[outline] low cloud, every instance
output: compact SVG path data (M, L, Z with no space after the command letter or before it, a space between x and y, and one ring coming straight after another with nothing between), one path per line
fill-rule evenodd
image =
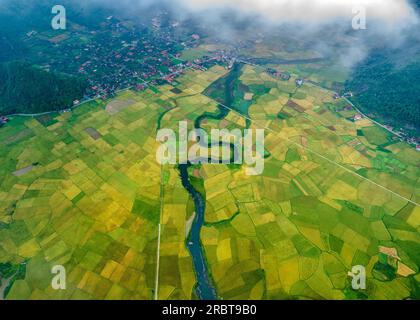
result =
M94 13L96 7L105 7L125 14L136 20L150 20L159 7L169 11L179 20L186 22L194 21L204 25L203 29L215 37L234 42L239 35L243 38L249 36L250 40L260 33L265 35L265 39L281 34L295 41L324 53L336 54L345 66L352 66L376 48L400 48L407 45L412 48L419 45L419 17L410 0L121 0L117 1L111 0L62 0L63 4L74 6L79 6L92 9L85 12ZM355 9L365 8L367 29L357 31L352 29L352 21L355 15ZM28 4L33 3L48 2L48 0L21 0ZM0 8L2 3L13 3L13 0L0 0Z
M174 2L192 11L199 12L211 11L223 9L233 10L249 16L257 15L265 19L270 23L278 24L285 23L301 23L305 24L309 23L324 24L341 20L351 20L353 16L353 9L363 7L368 13L368 18L375 21L379 21L385 25L394 25L412 23L416 22L417 18L413 9L408 1L402 0L175 0Z
M344 66L351 67L362 60L373 50L377 48L386 48L393 49L408 45L418 45L419 36L418 31L420 18L409 0L171 0L172 7L176 12L180 12L184 15L199 16L203 21L213 25L217 25L216 32L224 36L232 34L230 19L234 21L246 20L252 22L252 28L257 32L263 32L268 35L282 29L294 38L305 43L311 43L312 47L325 54L331 53L336 54ZM361 9L365 11L367 30L352 30L352 22L356 14ZM227 11L231 15L226 15Z

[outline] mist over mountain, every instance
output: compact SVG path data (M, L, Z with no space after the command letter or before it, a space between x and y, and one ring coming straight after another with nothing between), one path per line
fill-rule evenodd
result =
M247 33L251 36L261 32L268 37L283 30L285 35L305 43L312 44L313 48L324 53L336 50L341 55L344 66L352 66L363 59L373 50L384 47L392 49L405 46L412 46L413 38L418 41L419 16L415 9L418 2L413 3L407 0L365 0L361 1L347 0L335 0L331 1L319 0L282 0L278 1L262 0L235 0L231 1L221 0L169 0L150 1L122 0L117 3L107 0L93 0L84 2L83 7L95 6L108 7L140 20L156 7L163 8L172 16L181 21L197 21L210 35L229 41L236 41L237 35ZM362 7L366 10L366 30L353 30L352 23L355 13Z
M380 48L394 49L406 46L413 47L413 42L419 42L419 16L415 9L419 5L419 1L412 2L408 0L334 0L330 1L320 0L280 0L276 1L266 0L152 0L122 0L117 2L109 0L91 0L85 1L65 0L61 3L66 7L69 20L80 21L93 25L110 13L114 13L131 18L134 22L143 23L150 20L158 11L165 11L171 17L180 21L193 21L200 25L203 30L213 36L229 41L235 41L237 33L247 33L251 36L261 32L268 37L283 30L285 35L298 41L312 45L314 49L325 53L336 51L341 57L344 66L352 66L363 59L373 50ZM16 51L21 45L13 42L14 34L33 26L48 28L50 23L51 15L50 9L56 2L47 0L36 1L32 0L25 0L17 2L9 0L1 0L0 5L0 40L5 48L15 46ZM360 8L366 9L366 30L352 30L352 21Z

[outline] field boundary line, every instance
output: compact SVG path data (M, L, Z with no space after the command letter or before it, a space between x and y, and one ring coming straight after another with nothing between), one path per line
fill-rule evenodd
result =
M155 283L154 296L154 300L158 300L159 298L159 284L160 262L160 250L161 244L162 222L163 211L164 201L164 196L163 175L163 165L161 165L161 169L160 188L160 203L161 201L158 229L157 253Z
M363 180L367 181L380 188L414 205L420 206L420 204L399 194L376 182L359 174L353 170L327 157L312 149L302 145L288 138L282 137L280 135L280 138L293 144L325 160L330 163L335 165L356 176ZM239 112L213 99L211 100L215 101L219 105L227 109L248 120L254 123L259 120L253 119ZM277 134L280 133L272 129L267 126L263 128L273 133Z

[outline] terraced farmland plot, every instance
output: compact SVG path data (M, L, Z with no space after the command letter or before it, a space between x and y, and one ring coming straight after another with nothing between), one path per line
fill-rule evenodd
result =
M244 166L199 164L188 169L190 182L206 201L204 226L201 231L201 241L207 266L219 298L228 299L343 299L366 298L372 299L417 297L419 277L420 218L419 153L409 146L385 134L369 120L351 121L339 112L342 102L333 101L331 92L307 83L296 90L294 73L289 82L270 77L258 68L246 66L239 79L250 91L234 95L237 107L246 99L248 115L230 112L222 120L208 119L201 123L203 128L265 128L265 170L261 176L246 176ZM126 103L114 113L106 112L107 103L90 103L70 113L57 115L54 121L43 124L36 120L14 119L0 131L0 276L5 279L12 276L7 292L7 299L78 299L187 299L196 298L197 273L188 250L188 236L197 212L192 199L181 183L177 166L160 166L155 159L157 128L171 128L177 130L178 122L187 120L189 130L203 113L215 113L221 105L202 93L228 72L223 68L217 67L205 72L190 71L178 79L180 92L166 85L139 93L124 92L117 99ZM348 273L354 265L364 265L367 271L367 290L359 292L352 290ZM67 290L57 291L51 288L51 267L58 264L66 266L68 279ZM260 91L268 83L271 90Z
M362 128L371 128L377 131L382 130L369 121L354 123L329 110L328 104L333 103L332 93L310 85L305 85L297 91L306 92L305 101L293 100L303 108L287 119L271 118L265 108L269 99L264 95L249 109L253 127L267 128L266 149L272 155L266 160L264 175L257 177L246 176L243 168L232 169L227 166L204 165L198 168L205 187L207 200L206 225L202 232L202 240L219 294L226 299L278 299L299 298L322 299L387 298L402 299L416 294L419 270L415 250L420 240L418 219L419 171L420 156L412 147L390 139L384 150L358 136L356 131ZM366 266L369 289L361 294L353 290L348 272L357 264ZM406 255L393 264L380 251L381 245ZM222 126L243 128L243 122L231 119ZM278 111L287 108L287 98L273 104ZM411 155L405 162L399 154L391 149ZM386 278L385 269L393 276ZM210 127L219 127L213 120ZM408 265L409 274L403 272ZM394 238L397 234L404 239Z
M22 130L30 130L31 134L28 138L6 145L2 145L0 151L1 172L0 211L0 264L26 265L26 273L23 279L16 279L6 297L12 299L57 299L103 299L125 298L148 299L153 297L155 273L157 231L160 212L160 197L161 169L155 160L156 143L154 134L158 116L162 109L155 105L149 91L139 96L129 92L123 94L120 98L131 99L131 104L111 115L107 113L104 106L97 103L86 105L72 113L57 115L55 124L46 128L35 119L15 123ZM67 290L56 291L51 288L51 268L55 265L65 265L67 273ZM3 142L19 134L7 128L0 133ZM13 175L11 171L22 173Z

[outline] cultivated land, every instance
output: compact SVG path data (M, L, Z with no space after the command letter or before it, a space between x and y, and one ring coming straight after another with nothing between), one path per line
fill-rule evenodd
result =
M418 206L376 185L376 183L414 202L419 203L419 170L420 156L412 147L393 140L387 133L367 120L352 121L355 111L348 108L344 101L333 101L331 92L307 83L297 90L292 88L291 83L273 80L257 68L246 67L240 79L245 86L262 85L273 88L249 107L249 116L254 120L252 126L270 128L266 137L266 149L272 155L266 160L264 176L246 177L242 169L231 171L228 167L205 165L200 168L200 175L203 179L208 202L207 225L203 231L202 238L220 295L226 298L284 299L291 298L334 299L357 298L384 299L400 299L415 295L418 289L419 260L416 253L419 248L420 211ZM357 264L366 265L368 274L368 290L359 294L352 290L347 272ZM343 169L340 165L360 174L356 176ZM332 160L335 164L320 157L317 153ZM242 127L244 122L238 121L237 126Z
M245 176L245 167L220 165L193 166L189 170L192 183L206 198L206 221L201 237L207 260L219 297L226 299L353 299L357 298L390 299L419 298L420 206L420 153L366 119L354 121L356 113L345 101L332 99L332 92L307 82L300 88L296 88L297 71L290 65L291 80L285 81L269 76L262 68L244 65L233 89L233 109L223 120L208 119L202 122L202 128L266 128L266 158L264 174L260 176ZM90 103L72 112L49 118L25 120L17 117L0 130L0 276L14 284L6 291L8 299L93 299L151 299L156 296L160 299L195 299L194 286L196 281L192 261L185 244L195 208L192 199L181 184L178 169L173 166L161 167L155 160L157 128L177 128L179 121L188 120L190 128L203 112L216 113L218 105L214 99L203 94L210 85L228 73L223 67L215 67L207 71L189 71L173 84L152 88L140 93L124 92L113 102ZM353 265L367 266L367 291L353 291L347 274ZM51 290L51 267L58 264L65 265L68 277L67 291Z

